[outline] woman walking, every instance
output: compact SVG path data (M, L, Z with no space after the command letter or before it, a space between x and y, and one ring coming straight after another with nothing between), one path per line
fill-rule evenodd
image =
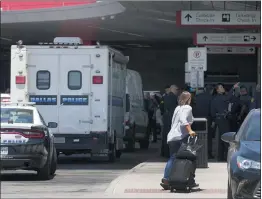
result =
M191 126L193 122L192 107L190 106L191 100L191 95L188 91L184 91L179 97L178 104L173 114L172 120L172 124L170 132L169 132L167 137L167 141L169 148L170 153L170 157L166 165L164 173L164 176L160 185L165 189L169 189L169 184L168 180L169 178L169 174L175 160L176 153L177 153L182 143L186 143L189 136L195 136L196 134L191 128ZM191 187L195 187L199 185L195 183L194 177L196 177L192 175L193 179Z

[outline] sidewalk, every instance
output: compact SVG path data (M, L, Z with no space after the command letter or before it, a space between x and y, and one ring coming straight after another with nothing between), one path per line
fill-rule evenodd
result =
M226 163L209 163L209 168L205 169L197 169L196 174L196 180L200 185L200 190L194 190L190 193L171 193L162 189L159 184L163 176L163 172L166 162L148 162L150 161L139 164L135 167L125 174L119 177L113 181L107 189L105 194L108 194L116 198L120 197L125 198L138 197L143 198L226 198L227 192L227 172Z

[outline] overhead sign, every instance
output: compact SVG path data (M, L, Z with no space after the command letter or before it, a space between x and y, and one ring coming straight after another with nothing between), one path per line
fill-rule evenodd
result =
M208 46L207 49L207 54L255 54L256 50L255 52L255 47L244 47L228 46Z
M228 46L253 46L260 47L261 40L260 37L260 33L196 33L195 37L194 38L194 44L197 45L209 45Z
M184 11L178 11L176 14L177 23L175 23L179 26L206 26L234 28L259 28L260 30L261 22L261 18L260 20L261 12L259 11L205 11L191 11L193 10L188 11L182 10Z
M207 69L207 51L206 47L200 47L202 48L194 47L192 48L188 48L188 65L189 71L206 71Z
M191 71L190 74L190 86L193 88L203 88L204 86L204 71Z

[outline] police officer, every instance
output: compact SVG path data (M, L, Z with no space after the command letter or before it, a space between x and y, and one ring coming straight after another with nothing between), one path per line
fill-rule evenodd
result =
M233 89L237 88L239 84L240 83L235 84L231 90L226 94L225 95L225 90L224 85L220 83L216 85L216 94L211 103L211 116L213 120L216 124L218 128L219 133L219 137L220 136L225 133L230 131L230 128L229 121L227 118L228 110L228 106L231 99L233 95ZM218 161L222 161L226 160L227 146L228 147L221 139L217 139L219 140L218 147Z
M160 107L161 113L163 116L164 112L164 103L165 99L168 95L170 92L170 87L168 84L165 88L165 90L164 95L163 93L160 103Z
M248 91L246 87L245 86L241 86L240 89L240 102L241 110L239 115L238 118L240 127L242 123L249 112L251 106L251 102L252 98L249 94L248 96Z
M166 150L166 146L167 147L165 143L166 143L166 137L165 139L166 131L165 133L166 129L164 127L164 121L166 116L163 114L165 113L164 106L165 105L164 102L165 102L167 97L170 92L170 87L168 84L165 88L165 91L163 95L162 96L159 107L160 109L163 120L163 127L161 133L161 156L163 157L167 156L168 153L164 151L168 150L168 147Z
M256 89L256 91L252 99L251 98L251 103L250 110L252 109L256 109L261 108L261 89L259 84L257 84Z
M235 88L234 91L233 95L229 102L228 112L229 110L228 117L230 127L230 131L233 132L237 132L238 130L238 115L239 115L241 110L240 97L240 92L239 88Z
M202 118L206 118L208 121L208 153L209 159L211 159L213 158L212 153L212 145L213 131L211 127L212 122L212 118L210 114L210 110L211 102L213 97L212 96L213 89L210 85L206 85L205 89L204 87L204 92L202 92L196 95L195 100L195 105L194 116L197 117Z
M169 132L171 128L171 124L172 118L174 111L178 104L178 92L179 90L177 86L175 85L171 85L170 88L170 93L165 97L164 98L164 108L163 121L164 125L162 137L162 147L161 147L163 151L161 154L166 157L169 157L169 149L167 143L167 135Z

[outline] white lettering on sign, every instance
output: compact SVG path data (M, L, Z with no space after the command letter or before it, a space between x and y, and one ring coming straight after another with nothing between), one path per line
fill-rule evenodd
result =
M189 71L206 71L207 69L207 51L206 47L199 48L195 47L197 48L188 48L188 67Z
M207 54L255 54L256 51L254 47L243 47L227 46L207 46Z
M260 37L260 33L198 33L195 35L194 44L197 45L214 45L235 46L233 45L242 46L256 46L260 47L261 40Z
M188 62L185 62L185 81L186 85L188 83L190 83L190 72L188 66Z
M193 88L203 88L204 86L204 71L191 71L190 74L190 86Z
M177 24L178 26L185 25L192 26L196 25L221 26L226 26L228 27L233 26L237 26L241 27L242 26L246 28L253 28L255 27L260 28L261 22L260 15L261 17L261 12L259 11L186 11L182 10L184 11L178 11L177 14L177 20L178 18Z

